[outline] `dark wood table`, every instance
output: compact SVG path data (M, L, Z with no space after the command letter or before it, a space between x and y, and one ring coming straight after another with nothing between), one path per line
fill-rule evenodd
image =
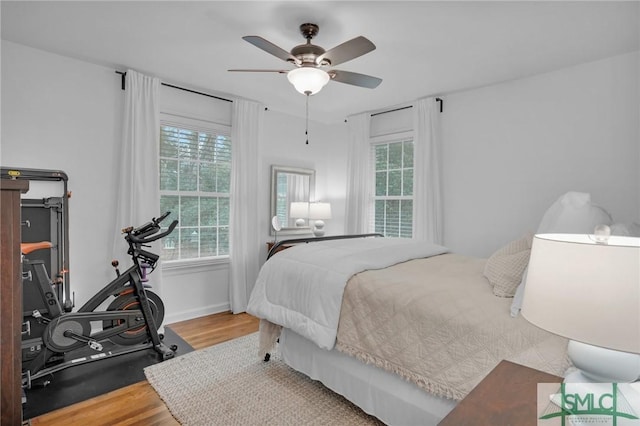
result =
M440 422L438 426L476 426L495 425L506 426L537 425L537 383L561 383L563 378L507 361L502 360L472 391Z

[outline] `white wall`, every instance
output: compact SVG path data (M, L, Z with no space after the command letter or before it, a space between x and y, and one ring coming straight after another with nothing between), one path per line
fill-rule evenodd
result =
M485 257L504 243L537 226L545 209L567 189L591 192L594 200L609 209L618 222L640 221L638 54L626 55L521 80L444 96L443 136L445 244L462 253ZM78 306L113 276L108 245L114 232L108 226L116 198L115 155L111 146L120 136L124 93L120 88L120 77L108 68L2 41L2 114L0 162L3 166L65 170L70 176L70 254L71 280ZM331 125L310 122L309 145L305 145L304 120L271 110L265 112L261 157L260 212L261 234L265 243L273 239L269 232L269 185L271 164L315 168L318 198L332 203L333 219L326 222L327 235L344 233L347 132L344 122ZM224 264L186 270L181 268L163 271L163 297L167 308L165 323L228 309L228 266ZM291 98L304 108L304 96ZM260 248L262 259L266 254L266 244ZM310 103L310 115L313 119L313 97Z
M5 166L64 170L69 176L69 188L73 193L70 203L70 280L78 307L114 276L109 246L115 230L110 229L112 210L117 198L116 153L112 148L121 135L124 93L120 88L120 77L113 69L38 50L2 40L2 119L0 149L0 165ZM273 111L265 111L261 168L261 232L265 245L260 248L262 258L266 257L266 242L274 239L269 234L269 196L270 165L275 164L314 168L317 174L316 193L324 200L332 202L334 219L327 222L327 233L343 233L346 166L345 125L330 126L310 121L309 145L305 145L304 120ZM191 267L167 267L162 271L163 281L161 292L166 308L165 324L229 309L228 282L228 264L220 264ZM173 113L185 112L222 123L230 121L230 109L221 108L207 98L161 87L161 104ZM25 197L59 196L62 192L59 186L32 181L32 189ZM295 97L304 108L304 96ZM127 264L127 256L123 254L121 264ZM313 117L313 101L309 114Z
M161 295L165 305L165 323L170 323L219 312L230 310L228 285L229 275L229 268L227 259L213 263L200 261L190 262L167 262L162 265L162 282ZM201 95L161 85L159 100L161 114L162 113L197 119L226 126L231 126L232 103L227 101ZM169 120L173 119L168 115Z
M282 113L269 110L265 112L264 132L262 141L263 145L261 153L262 160L261 181L261 226L265 243L274 239L270 234L270 169L272 165L310 168L316 171L315 199L319 201L330 202L332 207L332 220L326 220L325 230L327 235L344 233L344 225L346 186L346 124L328 125L312 121L309 125L309 145L306 144L305 127L305 120ZM279 235L278 239L305 237L310 235L285 236ZM266 258L266 243L260 258ZM314 114L312 98L310 104L310 115ZM304 97L300 95L300 104L304 108Z
M124 98L119 87L120 81L114 70L2 41L2 120L0 154L0 163L4 166L64 170L69 176L69 189L73 193L69 201L70 269L70 281L79 307L101 286L116 275L110 265L111 257L110 248L113 230L109 229L115 203L117 181L114 172L117 153L112 148L114 141L120 137L121 113ZM39 182L31 182L31 190L25 197L47 197L39 190ZM48 195L60 196L62 191Z
M271 166L276 165L310 168L316 170L316 198L330 202L332 206L333 219L326 221L326 234L343 234L346 170L346 147L344 142L346 126L330 126L311 121L309 125L309 145L305 144L305 123L302 119L278 112L265 110L263 132L261 137L260 156L259 210L260 230L264 244L258 247L261 264L267 256L267 242L272 241L270 215L270 188ZM230 309L228 291L229 268L227 263L219 264L212 268L204 267L193 269L180 268L163 270L163 298L167 307L167 323ZM287 236L279 235L278 239L302 237L306 235Z
M446 96L442 116L445 244L454 250L471 255L489 256L496 248L530 230L535 231L546 208L566 191L573 190L591 193L594 202L606 208L617 222L640 222L639 127L639 56L636 52L537 76Z

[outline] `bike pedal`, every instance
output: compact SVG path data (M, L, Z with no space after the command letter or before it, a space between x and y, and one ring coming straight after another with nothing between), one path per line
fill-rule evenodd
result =
M101 352L103 349L103 345L96 341L89 341L87 343L90 348L94 350L99 351Z

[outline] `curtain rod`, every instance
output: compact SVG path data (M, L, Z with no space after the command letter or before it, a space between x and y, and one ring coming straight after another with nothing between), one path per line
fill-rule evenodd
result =
M409 106L401 107L397 108L386 111L379 112L371 114L371 117L388 113L402 110L412 108L413 106L411 105L407 105ZM442 114L443 110L443 100L440 98L435 98L436 102L440 102L440 111Z
M412 105L408 105L410 106L401 107L385 111L374 113L371 114L371 117L388 113L399 111L412 108Z
M204 96L214 98L220 100L229 102L233 102L233 100L228 99L220 97L214 95L193 90L162 82L160 83L165 86L184 91ZM118 71L116 69L115 73L121 75L121 86L122 90L125 90L125 82L126 72Z

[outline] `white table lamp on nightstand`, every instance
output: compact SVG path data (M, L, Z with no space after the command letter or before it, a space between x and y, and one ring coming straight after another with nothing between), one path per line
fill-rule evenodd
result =
M325 232L324 229L325 224L323 220L332 218L331 209L330 203L317 202L309 203L309 219L315 219L314 225L313 232L316 237L323 236Z
M569 357L579 371L565 377L565 382L588 382L617 383L638 381L640 374L640 238L612 236L573 234L539 234L534 237L526 282L522 311L522 315L533 324L543 329L570 339L568 350Z
M305 226L305 219L307 219L309 215L309 202L292 202L290 206L290 217L295 219L295 227L301 227Z

